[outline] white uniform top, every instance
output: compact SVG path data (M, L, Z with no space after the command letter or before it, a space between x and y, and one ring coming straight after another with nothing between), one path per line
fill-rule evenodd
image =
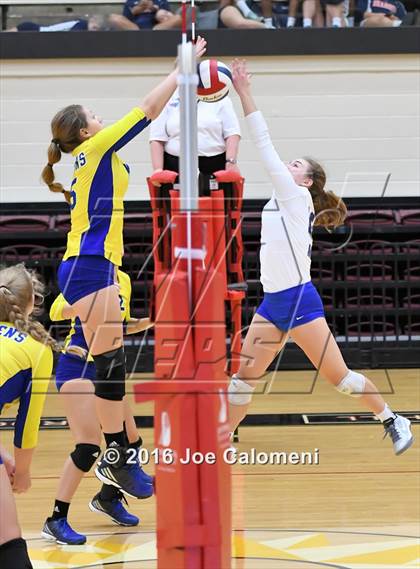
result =
M198 147L198 155L208 157L222 154L226 149L225 138L234 135L240 135L240 126L230 97L226 97L219 102L209 103L198 101L197 105ZM160 141L165 143L164 148L167 153L178 157L180 153L180 129L179 94L177 90L158 117L151 123L149 141Z
M279 157L271 141L267 125L260 111L247 115L246 119L252 139L259 151L261 160L269 174L274 188L271 199L265 206L262 213L260 260L261 272L260 279L265 292L271 293L281 291L311 281L310 275L312 238L312 226L315 215L311 195L307 188L297 185L286 166Z

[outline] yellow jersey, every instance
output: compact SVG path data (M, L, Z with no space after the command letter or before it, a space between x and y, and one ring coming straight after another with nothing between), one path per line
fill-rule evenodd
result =
M51 348L42 344L27 334L18 330L9 322L0 322L0 414L3 407L18 402L19 404L15 425L14 442L15 447L26 449L35 447L37 443L40 420L53 367L53 356Z
M115 123L103 129L79 145L72 153L75 158L74 172L70 190L71 196L71 227L67 241L67 248L63 259L81 255L94 255L104 257L116 265L121 265L123 246L123 221L124 209L123 200L128 187L129 169L115 153L151 123L140 108L134 108L131 112Z
M120 300L121 316L122 322L127 322L131 319L130 308L130 302L132 289L130 278L128 274L119 269L117 272L117 278L120 289L119 294ZM80 319L77 317L71 320L71 325L70 330L65 340L64 345L65 348L71 345L79 346L88 351L88 347L84 335ZM63 316L63 309L67 302L61 293L55 300L50 309L49 315L51 320L56 322L66 320ZM88 361L93 361L92 355L88 354Z

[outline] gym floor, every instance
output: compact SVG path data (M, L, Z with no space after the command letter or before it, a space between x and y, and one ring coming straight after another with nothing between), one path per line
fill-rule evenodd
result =
M232 569L306 569L310 567L332 567L358 569L386 569L416 568L420 566L420 549L418 537L420 525L420 457L418 440L420 436L420 370L370 370L365 372L376 384L393 410L409 413L414 420L413 430L416 440L410 450L398 457L394 456L390 439L382 440L382 428L376 421L358 423L354 415L364 411L358 400L344 397L315 377L314 372L279 372L273 375L272 391L254 397L252 413L262 415L284 414L305 415L304 424L290 424L240 427L239 451L273 452L313 452L318 449L319 463L302 465L234 465L233 470L233 554ZM19 517L35 569L58 569L94 567L100 569L147 569L156 567L155 528L155 498L139 502L130 499L130 510L141 517L139 528L124 528L108 523L107 519L89 511L87 504L100 485L92 472L86 476L70 509L69 520L75 530L89 535L86 546L57 546L40 538L43 522L50 513L61 468L73 444L69 429L51 430L42 429L32 471L33 483L29 493L17 497ZM62 417L64 411L53 384L44 409L44 417ZM140 431L147 448L153 449L153 429L144 429ZM135 406L135 415L153 415L152 404ZM325 424L313 423L305 414L326 414ZM12 446L12 431L0 431L4 445ZM144 469L153 473L153 464Z

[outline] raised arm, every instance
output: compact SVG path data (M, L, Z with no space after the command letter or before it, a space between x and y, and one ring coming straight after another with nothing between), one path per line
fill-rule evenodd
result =
M243 110L251 137L259 152L260 158L272 181L277 198L282 200L291 199L296 197L306 191L296 184L288 169L279 156L271 140L266 122L262 114L257 108L256 104L251 91L251 87L250 76L247 71L246 66L244 61L235 60L232 64L233 80L234 87L240 98Z
M103 154L110 149L117 151L120 149L137 135L153 121L162 111L177 87L178 68L175 68L168 76L155 87L144 97L139 106L135 108L121 119L113 124L99 131L90 139L92 144L97 150ZM196 47L196 54L198 58L206 52L206 40L198 36Z
M140 106L149 120L153 120L158 117L174 92L177 85L177 76L179 71L177 67L170 75L150 92L143 100ZM198 36L195 48L196 48L196 57L199 58L205 53L207 41L200 36Z

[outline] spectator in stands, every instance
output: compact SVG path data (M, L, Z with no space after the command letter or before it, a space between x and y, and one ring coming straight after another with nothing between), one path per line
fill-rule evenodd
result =
M246 9L247 5L245 0L221 0L219 4L219 10L218 27L221 28L246 29L263 29L267 27L265 25L261 20L249 7L249 13ZM244 16L244 11L248 15Z
M403 4L397 0L361 0L359 4L359 8L363 13L363 19L359 26L363 27L399 27L402 23L407 13L407 12Z
M240 129L239 122L230 98L226 97L220 101L209 103L198 101L197 108L199 170L204 174L211 174L215 171L229 169L237 170L237 157L240 138ZM164 169L179 172L180 138L179 94L177 90L158 118L152 122L149 136L152 165L154 172Z
M182 19L180 15L172 13L169 5L168 0L126 0L122 15L112 14L109 19L112 29L121 30L133 30L146 29L163 30L168 29L181 28L182 24Z
M313 27L324 27L324 16L320 0L304 0L302 3L302 25L304 28ZM289 9L287 21L287 28L295 27L297 19L297 15L299 3L299 0L289 0Z
M273 0L259 0L258 3L254 2L253 1L250 7L246 1L247 0L236 0L235 4L237 8L241 11L244 17L248 19L252 19L258 21L262 21L267 29L275 29L275 25L273 19Z
M28 21L22 22L15 27L7 30L7 31L12 32L32 31L45 32L68 31L97 31L106 29L106 20L105 16L99 15L93 15L88 18L88 20L82 19L72 20L44 26L34 22Z

